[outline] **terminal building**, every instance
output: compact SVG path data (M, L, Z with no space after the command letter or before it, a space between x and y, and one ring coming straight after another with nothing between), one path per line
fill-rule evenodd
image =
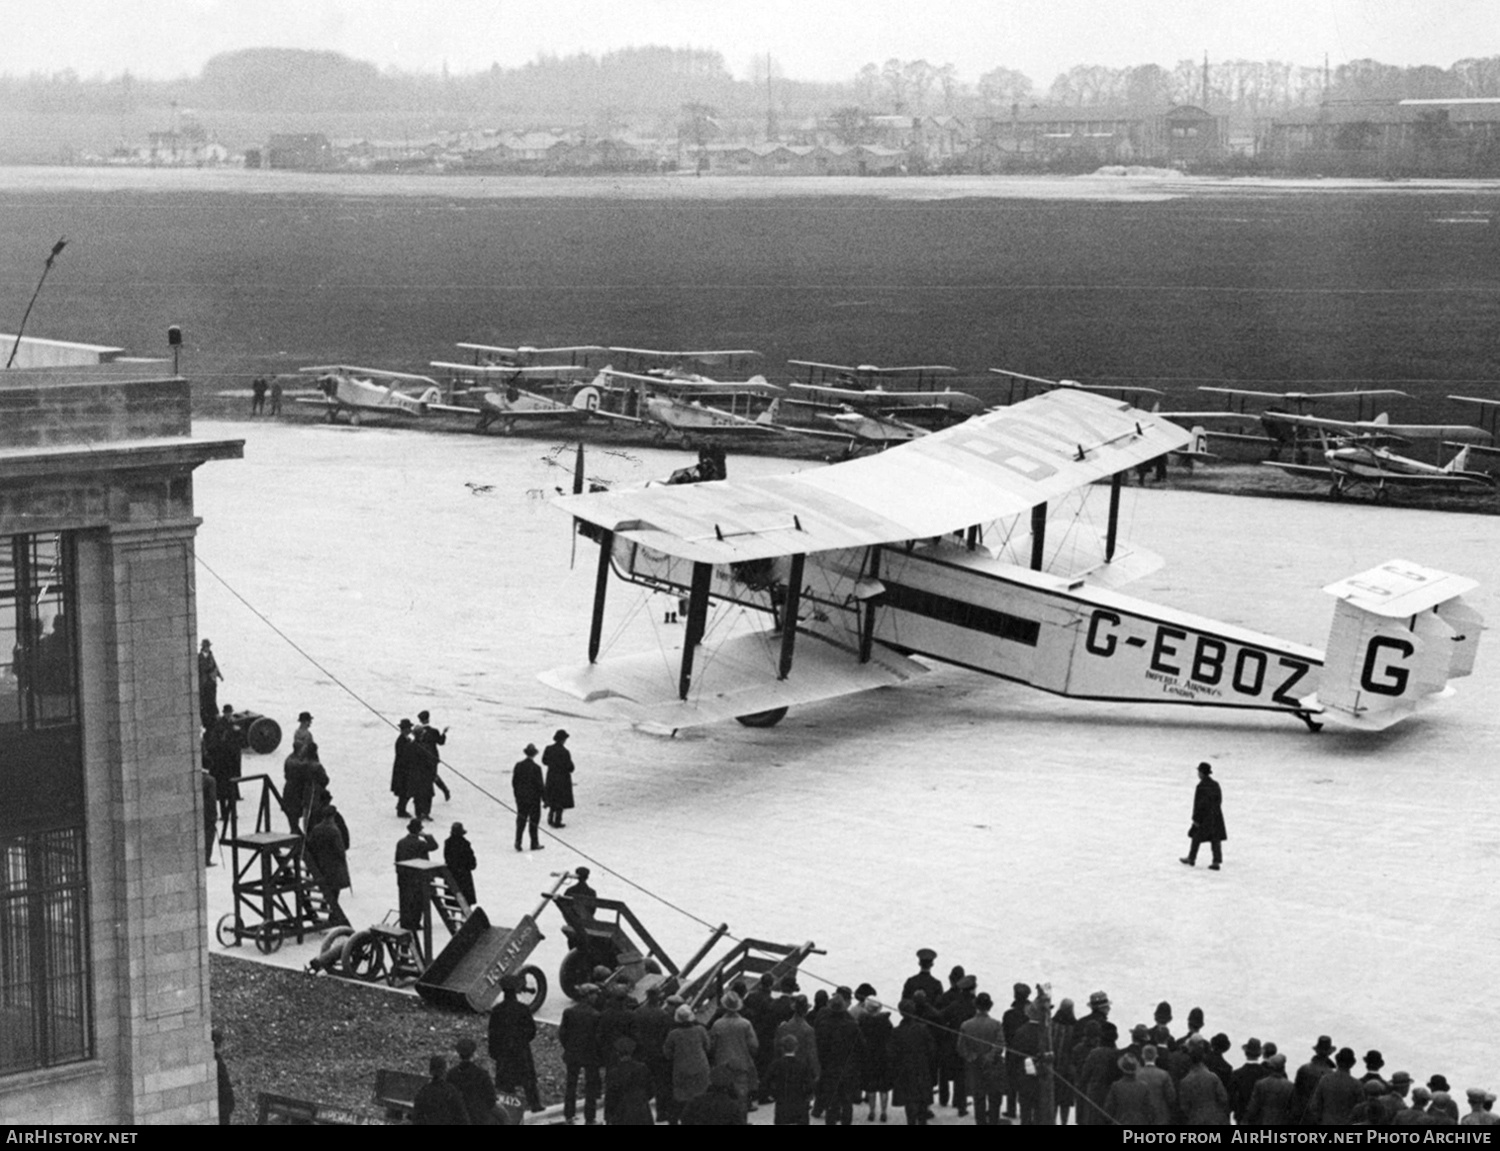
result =
M0 370L0 888L0 1114L7 1123L123 1124L213 1122L218 1110L211 1040L196 658L193 472L203 462L240 458L243 441L192 438L189 383L161 365L99 357L80 364ZM43 362L58 363L55 349L40 349Z

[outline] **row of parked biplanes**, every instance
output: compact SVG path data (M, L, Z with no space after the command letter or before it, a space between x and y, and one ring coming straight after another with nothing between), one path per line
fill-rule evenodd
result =
M432 361L437 377L338 364L303 368L318 377L319 396L298 397L298 402L326 407L329 419L358 423L366 416L473 418L481 430L591 422L636 425L683 446L733 439L807 438L839 442L847 454L908 442L989 410L987 402L947 385L957 369L949 365L858 366L791 360L802 379L779 386L761 374L743 375L760 353L746 349L671 351L592 345L537 347L460 343L466 361ZM1479 407L1480 425L1393 423L1377 405L1408 394L1390 389L1320 392L1276 392L1230 387L1200 387L1227 400L1224 410L1161 411L1162 392L1140 385L1088 385L990 368L1010 383L1008 404L1040 390L1067 388L1117 395L1193 430L1192 444L1171 456L1189 465L1218 458L1209 446L1216 441L1269 450L1264 464L1296 476L1327 481L1332 498L1362 493L1383 501L1396 489L1480 491L1496 488L1494 474L1470 465L1478 453L1500 454L1495 441L1500 400L1461 396L1447 398ZM1313 408L1341 401L1358 407L1353 420L1314 415ZM1411 444L1434 444L1447 461L1428 462L1409 455ZM707 371L727 372L737 378L717 379Z

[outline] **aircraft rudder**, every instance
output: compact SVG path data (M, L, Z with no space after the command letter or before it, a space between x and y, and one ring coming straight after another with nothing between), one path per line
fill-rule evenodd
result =
M1403 719L1435 699L1453 693L1448 681L1471 674L1484 619L1461 596L1476 585L1472 581L1395 559L1324 589L1338 598L1330 631L1316 700L1328 718L1348 725L1379 729Z

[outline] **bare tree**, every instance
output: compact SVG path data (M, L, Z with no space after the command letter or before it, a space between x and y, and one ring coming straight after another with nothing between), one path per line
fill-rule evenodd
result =
M1011 105L1031 101L1033 94L1032 80L1019 71L1004 67L997 67L979 77L979 93L986 111L1005 109Z
M906 110L909 96L908 83L903 62L895 58L887 59L881 70L881 78L889 97L893 112L899 114Z
M942 93L944 113L948 115L955 114L956 100L961 88L956 67L951 62L947 62L936 69L936 81Z
M905 62L902 66L902 70L912 106L910 110L919 115L925 113L927 96L937 79L937 71L925 58Z
M868 113L861 107L854 104L835 108L830 114L835 134L841 143L850 146L871 142L870 119Z

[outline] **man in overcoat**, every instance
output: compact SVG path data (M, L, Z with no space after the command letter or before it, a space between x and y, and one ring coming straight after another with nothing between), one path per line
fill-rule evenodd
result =
M1190 829L1191 845L1189 854L1180 861L1189 866L1195 866L1200 843L1206 841L1210 844L1212 853L1211 870L1219 870L1222 862L1221 843L1228 838L1222 813L1222 794L1220 786L1212 777L1212 769L1209 763L1203 762L1198 765L1199 782L1196 788Z
M472 846L466 836L466 830L462 822L454 822L444 846L444 860L457 888L471 906L477 902L473 880L473 873L477 867L477 861Z
M394 754L390 790L397 797L396 815L409 818L407 808L410 798L409 780L413 750L412 723L410 719L402 718L399 723L399 732L394 744Z

